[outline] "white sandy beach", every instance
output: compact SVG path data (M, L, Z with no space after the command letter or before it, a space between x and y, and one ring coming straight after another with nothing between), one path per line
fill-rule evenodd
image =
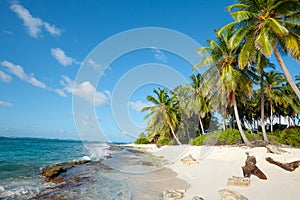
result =
M278 166L268 163L264 158L271 157L275 160L285 163L300 160L300 149L288 148L283 149L289 152L279 155L268 153L266 148L262 147L251 148L245 147L219 146L208 147L204 146L200 147L187 145L179 146L166 146L158 148L154 145L135 145L143 148L157 156L163 156L173 164L166 166L177 173L177 177L187 182L190 186L187 190L183 199L187 199L191 200L194 196L198 196L208 200L214 200L221 199L218 191L222 189L230 189L238 192L251 200L280 199L285 199L294 200L299 199L300 177L300 169L290 172L286 171ZM267 176L268 180L262 180L253 175L251 177L251 186L248 188L233 188L227 186L227 180L233 176L243 177L243 173L241 167L244 166L246 158L246 152L256 157L257 165ZM190 154L200 163L192 165L183 165L180 160Z

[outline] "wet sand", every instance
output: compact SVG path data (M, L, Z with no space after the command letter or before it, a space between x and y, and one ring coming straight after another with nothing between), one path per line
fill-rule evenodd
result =
M132 195L132 200L150 200L148 199L154 200L163 199L163 192L169 189L175 189L186 190L190 187L188 183L181 179L177 178L177 173L172 170L168 168L163 168L150 173L138 174L125 174L127 184L130 191Z

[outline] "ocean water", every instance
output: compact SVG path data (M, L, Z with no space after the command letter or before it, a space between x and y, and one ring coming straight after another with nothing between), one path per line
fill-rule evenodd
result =
M114 199L132 199L132 191L127 184L128 174L141 173L153 171L164 166L164 162L149 155L138 152L132 149L113 147L109 144L97 143L83 143L78 141L51 139L25 138L16 138L0 137L0 199L10 200L11 199L60 199L103 199L107 200ZM43 167L57 163L82 160L91 159L93 161L85 165L75 167L68 171L70 178L68 184L63 186L58 186L52 183L46 183L39 172ZM107 171L107 166L112 169Z
M93 148L94 152L89 152L81 141L62 140L52 139L24 138L16 138L0 137L0 199L30 199L42 191L52 186L51 183L45 183L42 176L39 175L40 168L57 163L93 158L91 159L99 159L106 154L105 151L108 145L98 144L90 144ZM121 180L118 183L117 176L109 175L102 172L102 177L98 179L103 181L96 184L101 186L104 192L108 193L107 189L124 187ZM87 199L92 199L93 191L88 192L84 196L89 198ZM93 190L94 186L90 186L89 190ZM98 175L101 176L101 169L100 171ZM74 194L74 196L78 196L78 194ZM94 188L95 190L100 188ZM77 191L83 193L83 191Z

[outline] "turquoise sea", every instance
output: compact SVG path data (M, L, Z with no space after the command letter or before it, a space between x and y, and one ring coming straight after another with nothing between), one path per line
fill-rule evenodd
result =
M80 141L51 139L29 138L20 138L0 137L0 200L25 199L79 199L102 200L153 199L162 199L158 196L154 197L152 194L144 195L142 191L147 188L146 184L147 180L144 180L143 174L154 171L159 168L163 167L165 163L160 158L158 159L148 154L137 151L129 147L122 147L111 144L101 143L84 143ZM48 183L44 181L44 177L39 174L39 171L46 166L64 162L83 160L91 160L91 162L84 165L80 165L73 168L64 174L66 183L58 185L53 183ZM134 181L136 177L140 177L140 183Z
M100 159L92 156L100 156L96 153L89 152L81 141L50 139L28 138L18 138L0 137L0 199L34 199L36 195L50 188L54 191L53 184L44 182L43 177L39 174L40 168L57 163L93 158L91 159ZM129 194L121 190L127 191L127 187L118 175L116 171L105 171L101 172L101 168L97 168L97 175L93 171L96 166L90 165L89 166L81 170L79 174L84 172L86 177L90 176L88 170L90 170L90 174L95 177L98 176L91 185L88 181L76 186L76 189L73 189L73 194L68 190L59 190L59 197L66 199L128 199ZM103 155L103 150L108 145L98 144L97 152ZM47 197L48 199L52 199L51 195L55 195L50 193ZM114 189L118 190L119 194L118 195ZM58 191L55 194L57 198Z

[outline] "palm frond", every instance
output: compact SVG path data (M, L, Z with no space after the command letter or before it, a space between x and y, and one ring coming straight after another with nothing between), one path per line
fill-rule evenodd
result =
M207 54L211 53L212 50L211 47L204 46L197 49L197 54L201 56Z
M235 21L233 22L232 22L226 25L221 28L216 32L217 36L220 36L222 32L225 32L226 30L233 29L233 27L237 25L238 23L239 22Z
M294 58L298 60L300 60L300 37L298 35L290 34L289 35L282 37L281 40L284 43L285 49L288 53L290 55Z
M249 11L239 10L241 11L231 12L231 15L234 19L235 20L238 22L244 21L257 16L256 15L255 13L247 12Z
M265 20L263 24L264 25L268 26L276 35L281 36L287 35L289 33L288 29L285 28L285 26L281 25L281 23L275 19L273 18L269 18Z
M231 48L235 48L240 45L243 40L249 33L252 29L252 28L253 27L250 26L246 27L242 29L237 30L235 34L232 36L229 42L231 43L229 43L231 47Z
M271 41L267 32L268 32L266 28L261 29L261 30L256 38L255 43L256 48L262 52L265 56L269 57L271 55L273 50Z
M240 3L236 4L234 4L227 7L227 11L230 12L231 12L232 9L245 9L249 7L248 5Z
M255 50L255 46L252 44L254 43L253 32L252 34L248 36L243 46L242 47L238 57L238 62L240 67L243 68L250 64L251 59L254 57Z

